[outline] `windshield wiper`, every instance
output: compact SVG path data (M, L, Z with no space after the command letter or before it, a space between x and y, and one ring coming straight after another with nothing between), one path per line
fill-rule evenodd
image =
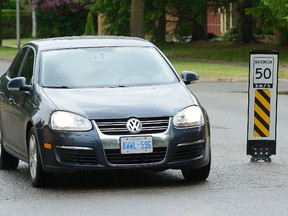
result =
M69 87L67 86L44 86L42 87L49 88L54 88L65 89L69 89Z
M127 86L122 85L118 85L120 86L109 86L106 88L125 88Z

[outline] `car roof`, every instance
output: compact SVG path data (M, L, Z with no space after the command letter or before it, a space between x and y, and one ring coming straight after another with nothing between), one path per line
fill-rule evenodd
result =
M59 37L44 39L30 41L28 44L32 45L37 47L38 50L48 50L61 49L74 48L95 47L107 47L111 46L138 47L154 47L154 45L148 41L140 38L133 37L111 36L73 36L71 37Z

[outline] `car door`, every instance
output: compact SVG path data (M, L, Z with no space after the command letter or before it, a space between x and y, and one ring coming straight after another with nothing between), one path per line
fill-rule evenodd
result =
M6 88L3 92L4 93L3 102L1 106L1 121L2 139L5 145L18 154L24 157L28 156L27 155L26 138L26 121L28 116L29 110L26 108L29 107L30 101L30 93L22 91L11 91ZM26 84L30 84L33 72L35 52L31 47L25 47L21 49L13 62L7 73L6 80L7 84L12 78L23 76L26 78Z

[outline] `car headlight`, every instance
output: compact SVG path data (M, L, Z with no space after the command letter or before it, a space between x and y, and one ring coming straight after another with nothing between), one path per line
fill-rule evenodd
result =
M187 127L196 126L204 124L204 119L202 111L200 107L196 106L191 106L184 109L179 112L174 116L173 121L174 126L179 127Z
M57 111L53 113L51 117L51 128L55 130L77 131L87 131L92 129L92 125L90 121L86 118L82 116L72 113L64 111Z

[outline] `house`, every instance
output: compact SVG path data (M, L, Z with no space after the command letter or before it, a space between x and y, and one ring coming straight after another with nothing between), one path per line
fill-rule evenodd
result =
M226 32L231 28L234 26L236 19L234 15L235 5L231 2L227 7L223 7L215 9L213 5L208 5L207 10L207 33L219 36Z

